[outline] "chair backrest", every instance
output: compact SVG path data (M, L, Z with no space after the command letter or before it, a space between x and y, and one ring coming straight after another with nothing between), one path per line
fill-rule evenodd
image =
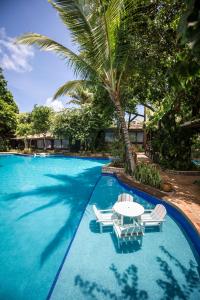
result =
M160 220L164 219L165 216L167 212L165 208L162 204L157 204L153 211L152 210L151 215L152 219L156 220Z
M127 193L123 193L119 195L118 198L117 202L130 201L131 202L135 201L133 200L133 196Z
M100 219L101 215L101 214L95 205L92 206L92 207L95 215L97 219Z
M123 237L129 237L135 232L136 228L135 224L132 224L124 226L119 226L120 230L120 236Z

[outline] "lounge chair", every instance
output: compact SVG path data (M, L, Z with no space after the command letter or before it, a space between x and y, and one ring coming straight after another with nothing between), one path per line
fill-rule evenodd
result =
M160 230L162 229L162 225L165 220L164 221L164 216L165 218L167 212L164 206L160 204L157 204L155 208L152 210L145 210L145 212L142 216L141 214L141 221L142 225L147 226L159 226Z
M113 221L115 217L115 213L113 213L112 209L102 210L98 210L96 206L94 204L93 207L92 205L93 209L93 210L96 217L96 222L98 222L100 226L100 233L104 232L103 231L103 227L109 226L113 226Z
M41 157L45 157L50 155L47 153L36 153L35 152L34 157L38 156Z
M118 242L118 247L120 247L122 243L127 242L125 243L130 242L136 240L140 240L141 246L144 233L144 227L136 222L135 220L133 224L125 225L120 225L115 222L114 221L113 231L116 235Z
M133 196L127 193L123 193L119 195L118 198L117 202L130 201L134 201Z

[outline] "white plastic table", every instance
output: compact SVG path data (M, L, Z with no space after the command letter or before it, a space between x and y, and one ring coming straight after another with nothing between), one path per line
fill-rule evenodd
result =
M125 201L121 202L116 202L113 207L113 209L117 214L121 215L121 221L123 225L123 217L130 217L132 218L141 216L144 212L144 207L141 205L135 202L128 201Z

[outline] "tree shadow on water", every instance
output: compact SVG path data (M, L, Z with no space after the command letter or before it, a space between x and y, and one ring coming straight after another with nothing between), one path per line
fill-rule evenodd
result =
M158 279L156 272L155 275L154 283L158 285L161 289L160 293L155 295L155 299L166 300L187 300L191 299L195 300L200 299L200 279L198 273L196 264L192 261L189 262L187 267L180 262L177 258L171 255L169 251L162 246L160 246L162 253L166 259L159 257L155 257L157 262L160 267L160 278ZM116 280L116 288L114 285L112 290L94 281L90 281L83 279L80 274L74 277L74 286L79 287L86 300L91 299L98 300L102 299L121 300L140 300L153 299L151 295L150 299L148 294L153 292L153 282L151 277L151 284L148 286L150 290L139 289L138 284L139 282L143 287L143 283L138 280L138 268L132 264L121 274L113 263L110 268ZM148 281L148 273L145 280Z
M145 300L149 299L148 294L145 290L140 290L138 287L138 271L136 266L132 264L122 273L119 272L116 266L113 263L110 267L110 271L112 271L117 283L120 288L119 294L116 293L116 290L111 290L95 282L90 282L86 280L83 280L81 276L77 275L74 280L74 284L81 289L81 291L86 298L87 299L94 299L96 300L103 299L99 297L103 297L105 299L120 300L124 299L131 300Z
M156 259L160 266L160 269L166 279L158 279L157 282L158 286L162 289L164 294L160 299L163 300L170 300L175 299L188 300L193 293L200 293L200 281L197 269L197 267L193 261L189 260L189 269L185 266L175 257L171 255L169 251L164 248L166 247L160 246L161 251L166 255L167 261L161 258L162 257L157 257ZM171 262L173 265L173 270L177 269L179 275L177 277L170 266ZM181 273L183 277L185 282L179 282L179 277Z
M36 196L38 200L38 206L31 210L24 213L15 220L20 221L32 215L46 210L47 209L63 205L63 209L66 209L66 218L60 228L55 224L55 228L59 228L58 229L52 238L47 244L43 250L40 257L40 266L42 267L45 262L53 253L59 246L63 241L66 242L66 240L70 241L80 219L91 192L96 180L99 178L99 167L95 167L87 169L75 176L64 175L56 174L45 174L45 176L49 177L61 182L61 184L37 187L33 189L25 191L21 191L16 193L8 194L5 201L9 202L18 201L27 201L29 198L29 196ZM42 200L45 199L45 203L42 204ZM91 182L91 175L93 178L93 182ZM47 203L46 198L48 201Z

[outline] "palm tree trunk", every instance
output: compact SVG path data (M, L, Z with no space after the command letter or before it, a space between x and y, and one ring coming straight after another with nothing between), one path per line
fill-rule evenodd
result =
M124 112L123 111L119 101L115 101L115 106L118 118L121 125L122 134L124 139L126 155L126 158L128 166L128 172L132 174L134 173L136 165L135 159L132 154L131 144L127 127L125 120Z

